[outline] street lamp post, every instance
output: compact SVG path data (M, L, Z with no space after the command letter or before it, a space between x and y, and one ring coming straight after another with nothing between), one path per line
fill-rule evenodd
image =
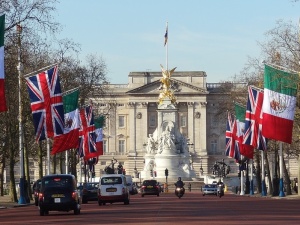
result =
M202 177L203 173L202 161L202 157L200 157L200 174Z
M21 36L22 28L18 23L17 27L18 41L18 64L17 68L18 72L18 82L19 88L18 92L19 114L19 144L20 164L20 181L19 185L20 189L20 197L18 203L19 204L26 204L25 193L25 189L24 187L25 183L24 164L24 159L23 140L23 135L22 116L22 110L21 91L21 83L22 73L23 67L21 61Z
M138 174L136 166L136 154L135 152L134 161L134 174L135 178L138 178Z

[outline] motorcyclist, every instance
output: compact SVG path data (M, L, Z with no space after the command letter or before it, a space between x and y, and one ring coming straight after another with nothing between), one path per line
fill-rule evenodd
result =
M181 179L181 177L178 177L178 180L175 184L176 187L180 187L180 188L184 186L184 184Z
M220 190L221 194L224 195L224 184L221 180L220 178L219 181L217 183L218 190Z
M221 180L220 178L219 181L218 180L217 185L222 185L220 186L224 187L224 184Z
M178 180L175 184L176 188L182 188L182 196L185 192L184 183L182 182L181 177L178 177ZM177 191L175 188L175 193L177 196Z

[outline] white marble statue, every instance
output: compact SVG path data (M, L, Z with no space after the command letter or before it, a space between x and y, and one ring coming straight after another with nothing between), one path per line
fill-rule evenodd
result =
M147 153L150 154L155 154L156 148L156 143L154 139L153 134L149 134L149 136L147 144Z
M174 133L174 126L172 122L168 122L167 126L165 128L160 137L160 141L158 151L159 154L163 152L163 150L167 148L172 150L176 151L176 147L175 143L176 141L176 137Z

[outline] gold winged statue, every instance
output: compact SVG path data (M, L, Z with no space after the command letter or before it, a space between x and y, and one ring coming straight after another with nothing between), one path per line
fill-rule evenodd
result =
M162 84L162 90L159 96L159 103L161 104L166 97L170 99L172 103L175 103L176 101L176 99L173 92L170 87L171 87L171 82L170 78L172 74L175 70L177 67L174 68L170 70L169 71L164 69L162 65L159 66L161 66L162 74L162 78L160 80Z

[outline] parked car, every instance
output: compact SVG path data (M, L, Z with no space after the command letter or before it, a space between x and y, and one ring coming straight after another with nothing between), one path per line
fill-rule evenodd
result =
M217 195L217 185L215 184L206 184L206 186L205 184L203 188L202 186L202 194L203 196L208 195Z
M129 185L127 184L125 175L119 174L106 174L101 177L99 182L98 197L98 202L99 206L104 205L107 203L122 202L124 202L124 205L128 205L130 202L130 200Z
M33 186L32 190L33 188L34 201L36 206L38 206L38 198L40 190L41 183L41 179L38 179L38 180L34 182Z
M38 203L40 212L40 216L43 216L49 214L49 211L65 211L67 212L73 210L75 215L80 214L81 207L80 202L79 193L77 189L77 183L74 175L68 174L58 174L54 175L47 175L42 178L41 183L41 188L39 194Z
M97 201L98 199L98 192L99 182L89 182L81 184L78 188L80 191L80 195L82 199L82 203L85 204L89 202L87 201Z
M155 180L144 180L141 187L141 196L144 197L144 195L155 195L159 196L160 192L160 187L157 181Z

